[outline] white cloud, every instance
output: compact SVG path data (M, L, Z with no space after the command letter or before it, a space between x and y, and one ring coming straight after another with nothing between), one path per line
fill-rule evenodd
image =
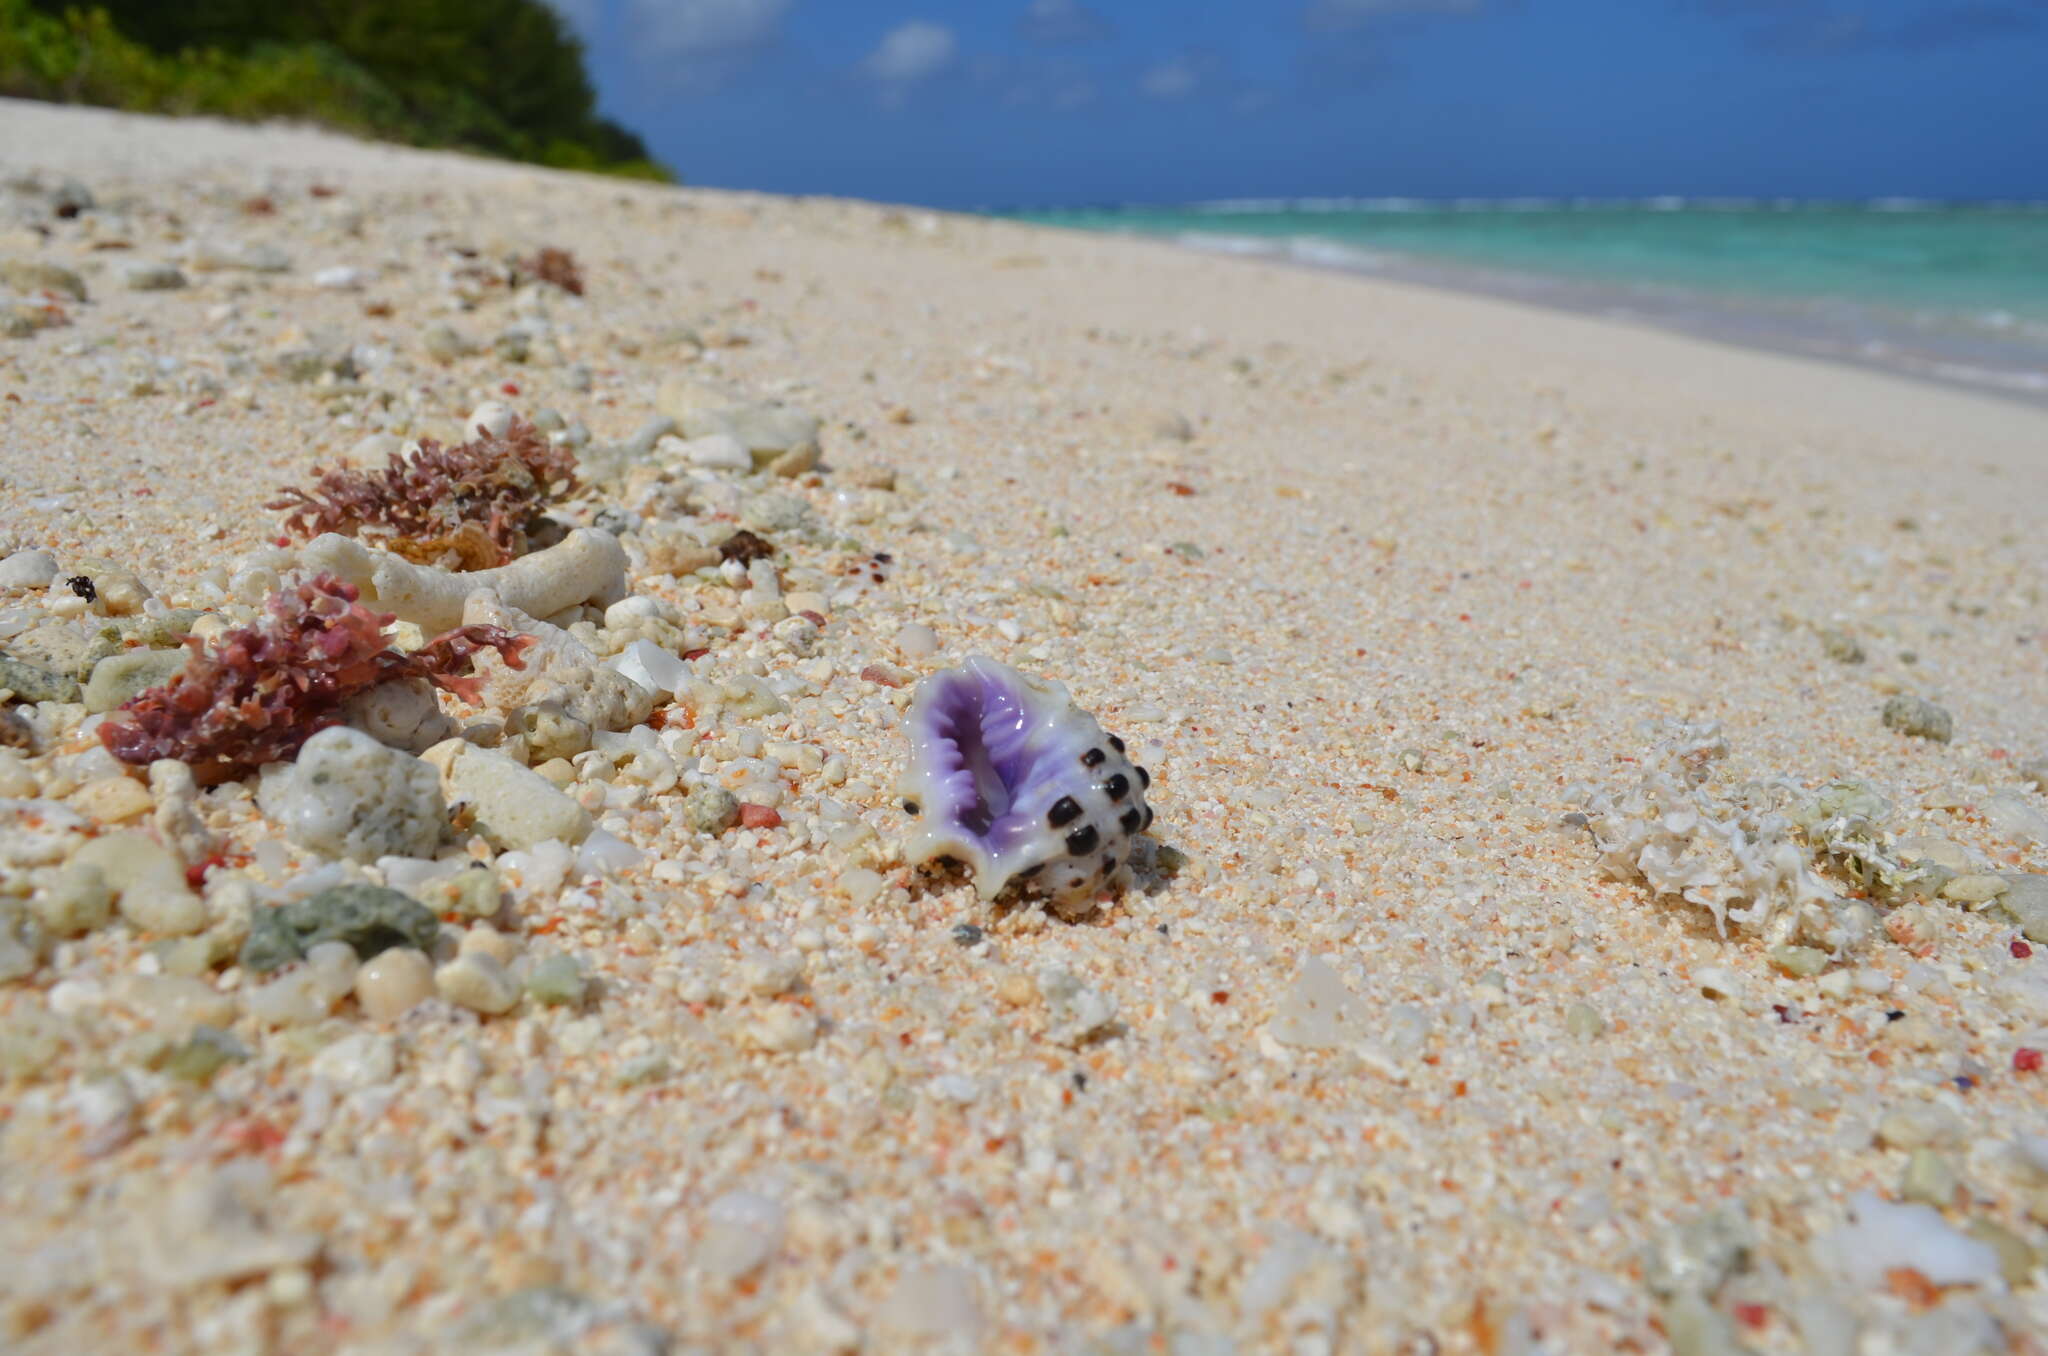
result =
M952 31L944 26L920 20L913 20L902 24L888 33L864 61L863 68L874 79L898 91L931 78L952 64L957 54L957 41Z
M685 59L726 57L764 46L774 40L791 0L627 0L644 40L667 56ZM563 10L581 12L591 5L592 0L554 0Z
M1108 23L1097 14L1073 0L1032 0L1019 24L1019 31L1029 40L1049 44L1063 44L1084 42L1107 37L1110 31Z
M1180 99L1192 94L1201 83L1203 73L1192 59L1186 56L1178 56L1152 66L1144 73L1140 81L1140 90L1149 97L1164 100Z

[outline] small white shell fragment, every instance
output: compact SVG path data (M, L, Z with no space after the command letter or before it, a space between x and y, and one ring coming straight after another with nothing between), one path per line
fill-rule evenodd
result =
M691 464L708 469L747 472L753 470L753 459L750 453L736 438L724 433L716 433L688 440L675 439L674 450Z
M612 876L631 870L645 861L646 855L642 850L602 829L594 829L578 848L577 865L585 873Z
M764 1264L782 1244L786 1214L780 1202L755 1192L735 1191L715 1199L706 1210L707 1227L695 1254L698 1264L710 1273L728 1282L745 1276Z
M680 657L645 639L632 642L616 657L608 661L606 666L661 697L671 697L688 681L690 674L688 667Z
M816 1042L818 1030L817 1019L810 1011L786 1002L773 1002L745 1024L742 1033L744 1043L769 1053L797 1053L810 1049Z
M496 959L482 951L468 951L435 971L435 985L442 997L453 1003L487 1015L503 1014L517 1004L520 994L519 986Z
M463 431L465 439L481 436L494 437L503 437L509 430L515 417L514 411L505 403L494 400L488 400L481 403L472 410L464 422Z
M910 623L898 629L893 639L898 653L909 658L924 658L936 653L939 646L938 636L932 627L919 623Z
M1307 957L1294 983L1283 996L1268 1027L1273 1039L1284 1045L1310 1049L1332 1049L1351 1044L1365 1034L1365 1006L1329 965L1317 956Z
M1999 1255L1991 1246L1965 1235L1949 1224L1938 1211L1924 1205L1891 1203L1866 1190L1850 1197L1850 1222L1815 1242L1816 1253L1857 1284L1873 1289L1884 1286L1890 1273L1903 1269L1915 1271L1937 1286L1989 1283L2000 1275Z

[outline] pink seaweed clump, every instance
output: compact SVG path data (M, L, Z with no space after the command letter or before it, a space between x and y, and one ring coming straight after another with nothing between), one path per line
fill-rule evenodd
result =
M477 700L479 680L468 673L471 656L484 649L496 650L515 668L532 638L477 624L452 630L409 653L390 648L382 631L396 618L361 606L357 587L325 573L271 595L262 619L226 634L209 650L194 636L185 640L191 652L184 669L168 682L138 694L98 730L102 742L118 760L139 766L166 757L188 763L198 781L212 785L274 762L290 760L311 735L340 722L339 708L347 699L393 679L426 678L469 702Z

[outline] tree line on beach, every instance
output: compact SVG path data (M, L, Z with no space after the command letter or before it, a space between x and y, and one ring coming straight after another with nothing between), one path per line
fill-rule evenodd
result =
M178 0L103 0L90 6L55 0L0 0L0 95L92 104L145 112L309 121L365 136L425 146L451 147L558 167L672 180L636 134L598 113L580 42L544 0Z

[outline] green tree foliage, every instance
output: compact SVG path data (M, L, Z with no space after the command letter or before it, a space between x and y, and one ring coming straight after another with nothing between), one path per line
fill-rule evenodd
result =
M141 111L216 114L235 118L300 117L359 133L423 145L450 146L563 167L668 179L635 134L598 114L580 43L542 0L106 0L90 9L54 0L0 0L0 94L93 103Z

